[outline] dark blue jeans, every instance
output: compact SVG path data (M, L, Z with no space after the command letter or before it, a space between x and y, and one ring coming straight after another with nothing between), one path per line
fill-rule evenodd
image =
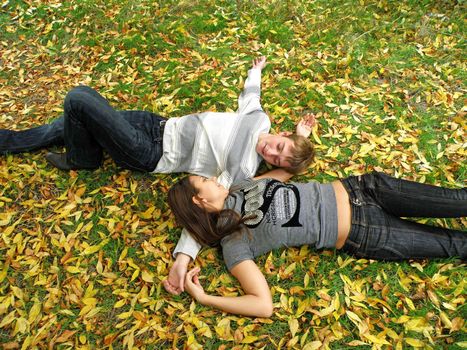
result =
M5 129L0 129L0 155L9 154L14 154L32 151L52 146L64 146L64 120L63 116L58 119L50 123L29 129L21 130L18 131Z
M466 260L467 254L467 232L420 224L399 217L428 217L435 218L462 217L467 216L467 189L450 189L394 178L382 173L373 173L355 177L350 177L342 181L350 197L352 212L352 224L350 234L342 249L346 252L355 256L381 260L394 260L432 258L443 258L456 256Z
M22 131L0 130L0 154L25 152L53 145L65 145L68 162L76 169L86 168L90 169L99 167L102 161L104 149L111 156L118 165L124 168L141 171L153 171L162 155L162 143L163 131L161 126L165 119L152 113L143 111L116 111L111 107L106 99L90 87L80 86L70 91L65 98L64 107L64 116L49 124Z

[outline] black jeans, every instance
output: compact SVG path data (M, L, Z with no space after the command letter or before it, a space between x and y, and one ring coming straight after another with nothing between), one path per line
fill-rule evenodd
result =
M25 152L53 145L65 145L67 154L67 160L74 168L97 168L101 164L104 150L111 156L118 165L124 168L141 171L153 171L162 155L163 124L166 118L144 111L116 111L111 107L106 99L90 87L80 86L70 91L65 98L64 107L64 116L49 124L22 131L0 130L0 154Z
M432 258L443 258L455 256L467 259L467 232L420 224L399 217L429 217L433 218L446 217L462 217L467 216L467 189L450 189L403 180L394 178L382 173L372 173L356 177L350 177L342 181L350 197L352 212L352 224L350 234L342 249L346 252L355 256L381 260L392 260Z
M14 154L32 151L43 148L53 146L64 146L64 120L63 116L50 123L29 129L27 129L18 131L5 129L0 129L0 155L9 154Z

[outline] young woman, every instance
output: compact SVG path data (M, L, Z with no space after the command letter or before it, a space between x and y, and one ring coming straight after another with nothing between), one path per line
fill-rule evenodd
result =
M192 176L184 178L169 191L169 203L177 222L190 231L200 243L209 246L221 244L225 262L229 270L241 283L246 295L238 297L220 297L205 294L198 280L199 267L188 272L185 281L185 289L201 304L213 306L227 312L251 316L270 317L273 311L272 300L266 280L254 262L255 257L280 247L297 246L308 244L318 248L336 248L359 257L384 260L459 257L465 259L467 255L467 232L419 224L399 217L458 217L467 216L467 189L448 189L394 178L382 173L372 173L326 184L314 182L284 184L281 178L273 179L263 176L245 182L230 192L216 182L215 178Z

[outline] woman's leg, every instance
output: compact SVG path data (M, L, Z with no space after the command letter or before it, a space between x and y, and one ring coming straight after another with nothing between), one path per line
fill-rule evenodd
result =
M397 260L435 258L460 257L463 259L467 259L467 232L432 226L416 223L408 220L404 220L386 213L380 207L370 204L363 204L358 206L353 205L353 219L351 232L342 249L348 253L360 257L381 260Z
M152 171L157 163L160 151L153 141L153 136L145 130L136 128L119 112L113 109L103 97L91 88L84 86L80 86L69 92L65 99L64 107L65 113L65 144L67 153L67 161L73 168L95 168L101 164L103 150L107 151L116 163L126 168L143 171ZM157 121L149 113L145 111L146 123L152 124Z
M378 204L387 212L395 216L404 217L462 217L467 216L467 189L451 189L430 185L394 178L383 173L372 173L360 177L361 186L362 190L373 197Z
M62 117L50 123L29 129L14 131L16 130L0 129L0 154L6 154L8 153L13 154L27 152L46 147L56 145L63 145L64 125L64 119Z

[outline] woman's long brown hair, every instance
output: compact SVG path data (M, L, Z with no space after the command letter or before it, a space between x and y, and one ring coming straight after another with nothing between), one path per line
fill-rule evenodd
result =
M200 207L193 202L192 198L198 194L194 187L190 182L189 175L178 182L169 190L168 197L168 202L177 223L189 231L192 235L200 244L210 246L217 246L222 238L233 233L246 229L244 222L249 217L241 218L240 214L231 209L224 209L220 211L213 212L209 212L205 209Z

